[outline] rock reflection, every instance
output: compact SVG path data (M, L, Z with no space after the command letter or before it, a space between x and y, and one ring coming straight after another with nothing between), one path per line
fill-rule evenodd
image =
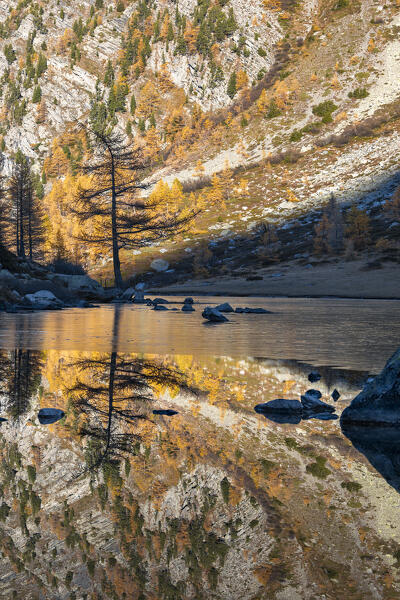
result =
M37 391L39 387L41 379L41 372L43 365L42 353L29 350L17 349L11 351L0 351L0 391L3 397L4 404L1 408L6 411L11 418L17 418L25 414L29 407L30 401Z
M359 426L342 423L341 426L343 434L350 440L354 447L366 457L370 463L397 492L400 492L400 427L392 427L384 426L378 427L366 426Z

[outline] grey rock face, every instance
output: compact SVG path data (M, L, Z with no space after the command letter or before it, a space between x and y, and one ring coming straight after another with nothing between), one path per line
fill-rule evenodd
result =
M360 423L371 424L375 423L382 424L400 425L400 349L398 349L388 361L380 374L367 384L360 393L343 412L341 419L343 423Z
M42 290L33 294L29 294L25 295L24 300L31 304L33 308L42 309L51 309L62 308L63 304L53 293L47 290Z
M228 320L221 312L214 308L210 307L206 307L202 313L202 317L207 320L211 322L217 323L228 322Z

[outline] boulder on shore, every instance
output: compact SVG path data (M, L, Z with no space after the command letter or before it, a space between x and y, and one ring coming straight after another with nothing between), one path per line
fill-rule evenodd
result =
M381 373L366 384L363 390L354 398L349 406L342 412L341 423L354 423L370 425L375 424L400 425L400 347L389 359Z
M41 290L33 294L26 294L23 299L28 302L33 308L38 309L56 309L64 307L64 303L57 298L51 291L47 290Z
M229 321L221 312L214 308L207 306L202 313L202 317L210 322L217 323L227 322Z

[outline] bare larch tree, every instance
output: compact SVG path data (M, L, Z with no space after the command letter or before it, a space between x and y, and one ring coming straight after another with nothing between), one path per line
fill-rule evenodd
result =
M116 131L107 132L85 127L90 146L93 150L93 155L81 168L81 174L89 175L89 185L78 189L76 206L71 209L81 223L89 222L91 226L86 228L80 239L101 249L106 248L112 251L113 264L116 288L121 288L123 283L121 274L120 253L121 248L132 249L150 245L156 241L184 231L196 213L189 210L177 210L172 214L167 214L162 200L137 197L138 190L149 187L139 181L147 166L140 148L135 147Z

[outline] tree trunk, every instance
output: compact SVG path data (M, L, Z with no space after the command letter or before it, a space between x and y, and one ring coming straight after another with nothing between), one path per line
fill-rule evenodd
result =
M115 171L114 158L111 152L111 169L112 191L112 204L111 208L112 230L112 241L113 259L113 263L115 282L115 286L120 289L122 288L122 278L120 265L119 250L118 240L117 223L117 203L115 185Z
M32 229L32 219L33 215L32 214L33 210L32 203L32 191L30 188L28 191L28 233L29 253L29 257L31 262L33 259L33 250Z
M19 233L20 243L20 248L19 257L25 258L24 230L24 210L23 177L21 172L19 176L18 187L18 200L20 213L19 217L20 235Z

